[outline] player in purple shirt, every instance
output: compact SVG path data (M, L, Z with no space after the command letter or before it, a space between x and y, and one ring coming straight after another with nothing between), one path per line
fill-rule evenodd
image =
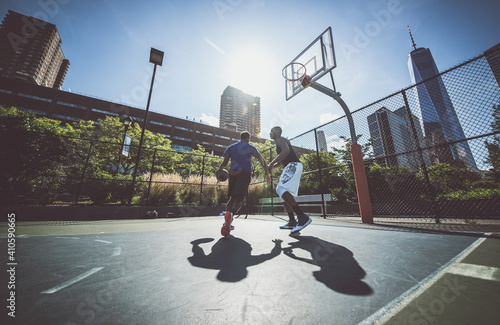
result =
M227 203L226 212L224 216L225 222L221 229L221 234L227 237L234 228L231 224L234 214L241 209L244 197L247 192L251 179L251 161L252 157L256 157L260 162L264 168L266 180L269 178L269 175L266 163L264 159L256 148L249 143L250 135L249 131L243 131L240 135L241 141L231 145L226 149L223 155L224 159L219 168L220 170L227 166L230 159L231 165L229 172L229 180L228 193L229 199Z

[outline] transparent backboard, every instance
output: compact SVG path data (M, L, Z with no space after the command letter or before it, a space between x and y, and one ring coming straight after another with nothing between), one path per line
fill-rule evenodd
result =
M329 27L319 36L295 58L289 63L296 62L303 64L306 68L306 74L310 76L312 81L317 81L331 70L336 67L336 63L334 49L331 27ZM290 99L302 91L304 88L301 84L301 80L291 81L285 79L286 100Z

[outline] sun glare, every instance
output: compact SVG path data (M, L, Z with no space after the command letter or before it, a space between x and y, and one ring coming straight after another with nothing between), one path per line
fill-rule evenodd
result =
M272 58L268 55L267 51L255 47L251 47L240 51L230 56L231 60L228 69L228 80L230 85L241 90L246 93L261 97L268 91L271 84L270 77L274 70L278 70L272 65Z

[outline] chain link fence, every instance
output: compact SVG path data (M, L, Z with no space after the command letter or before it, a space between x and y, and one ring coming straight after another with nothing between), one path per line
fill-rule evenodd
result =
M362 148L374 217L457 218L500 218L500 94L498 65L493 70L484 54L423 82L400 91L352 112L358 143ZM104 139L54 138L49 133L23 138L24 148L11 148L10 141L19 135L11 134L1 139L3 157L0 188L2 204L71 205L214 206L227 203L227 183L218 183L214 175L221 162L221 157L143 147L136 171L137 145L132 144L128 146ZM359 214L356 190L350 155L351 135L346 115L290 139L305 166L298 195L322 194L323 216L354 216ZM248 193L244 213L256 213L264 198L276 196L273 182L270 186L263 181L263 169L255 161L253 177ZM275 147L260 150L268 163L276 156ZM271 214L279 210L271 199ZM15 150L23 151L23 155L13 155ZM17 161L10 161L15 156L20 156Z
M136 171L138 148L135 144L125 145L111 141L54 136L50 133L25 132L23 135L11 133L3 138L0 144L3 154L1 165L5 167L1 172L0 201L1 205L42 205L47 206L122 205L188 207L193 206L222 206L228 201L228 182L219 183L214 175L222 161L222 157L195 153L151 148L143 146ZM253 161L253 176L246 200L245 213L254 212L259 199L270 195L268 187L263 178L263 168ZM26 145L20 148L11 145L13 138ZM271 154L272 148L262 154L267 155Z
M463 218L500 218L500 136L500 91L499 84L485 56L480 56L425 81L379 100L352 113L359 143L362 147L374 217L389 217ZM350 159L350 131L346 116L337 119L291 139L292 145L312 151L301 158L303 161L314 153L317 157L316 162L307 161L299 193L304 194L315 193L332 194L332 201L326 205L327 215L359 215L354 179Z

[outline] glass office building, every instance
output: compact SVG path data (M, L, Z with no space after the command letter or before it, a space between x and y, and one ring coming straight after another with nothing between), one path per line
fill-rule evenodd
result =
M421 121L423 127L426 145L431 148L430 154L433 164L444 163L459 163L471 168L478 169L467 141L463 130L449 95L441 76L437 76L439 72L429 48L416 48L414 43L414 49L409 55L408 65L412 83L416 84L421 83L415 88L415 94L419 108Z

